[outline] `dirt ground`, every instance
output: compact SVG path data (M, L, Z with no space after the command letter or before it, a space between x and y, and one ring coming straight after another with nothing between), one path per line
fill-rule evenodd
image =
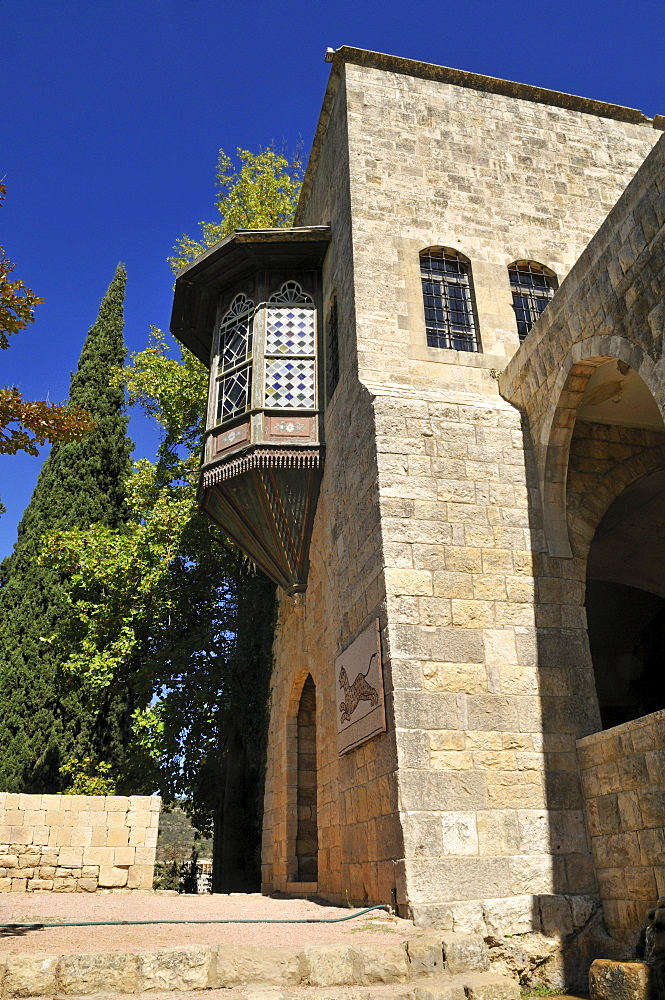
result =
M351 987L320 988L306 987L283 988L255 987L244 990L226 989L205 991L205 1000L376 1000L376 987ZM402 984L380 986L382 1000L402 1000L413 995L409 987ZM150 992L150 1000L200 1000L203 994L199 991L187 993ZM588 994L556 994L552 1000L588 1000ZM136 994L115 994L111 997L99 997L95 1000L136 1000ZM70 996L69 1000L89 1000L89 996L83 997ZM531 997L525 996L525 1000L539 1000L535 995Z
M49 923L57 926L31 929L0 927L0 951L53 953L58 954L109 951L138 951L192 944L229 944L271 947L332 943L402 940L419 932L411 922L393 917L379 909L367 915L339 923L183 924L161 925L57 927L62 922L120 920L310 920L319 922L348 916L357 911L302 899L271 897L255 894L176 895L135 891L131 893L60 894L46 893L0 894L0 924L25 923Z

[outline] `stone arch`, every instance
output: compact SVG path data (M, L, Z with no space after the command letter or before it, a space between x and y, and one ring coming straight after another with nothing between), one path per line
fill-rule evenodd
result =
M660 432L661 444L648 450L648 460L633 463L633 473L642 466L649 469L627 485L613 488L615 495L597 523L586 546L585 571L585 608L588 637L599 709L603 728L620 725L665 708L665 676L661 668L665 651L665 443Z
M287 712L287 814L286 818L288 851L287 870L287 881L299 883L318 881L317 769L316 710L316 686L310 672L303 669L297 674L293 684Z
M541 453L541 482L544 529L549 555L567 558L572 557L567 518L566 492L570 443L576 420L590 379L597 367L614 360L626 365L640 376L658 407L662 418L665 417L665 399L659 399L659 382L654 361L637 345L619 336L596 336L585 341L574 343L569 350L549 394L550 402L542 425L538 449Z
M512 260L506 265L509 271L512 268L522 266L533 266L541 270L543 274L553 279L558 288L558 277L555 271L550 267L541 262L531 258L520 258L518 259Z
M600 478L595 480L593 490L584 493L583 502L576 506L579 508L568 512L568 519L573 555L586 561L591 543L600 523L612 504L626 489L646 476L665 467L665 442L658 447L645 448L618 466L615 466Z
M661 408L646 383L627 363L605 358L591 358L591 372L576 389L579 397L570 422L566 456L566 525L575 563L564 571L572 582L569 594L579 593L582 603L599 714L604 729L665 707L665 688L654 665L661 649L665 650L665 434ZM615 391L614 373L624 375L622 392Z

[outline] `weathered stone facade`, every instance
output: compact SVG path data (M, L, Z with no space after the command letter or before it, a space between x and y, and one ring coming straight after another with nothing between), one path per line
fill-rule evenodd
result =
M276 636L264 813L263 889L317 893L334 901L392 902L419 922L455 932L484 934L513 972L550 963L550 983L570 982L560 945L587 959L600 938L598 884L585 816L576 743L622 710L622 682L634 708L646 698L635 679L652 657L651 646L601 694L587 613L591 579L665 598L658 546L619 566L602 538L610 537L625 554L632 545L622 528L650 503L658 534L658 479L632 501L624 493L665 467L663 335L665 146L658 130L664 123L633 110L344 47L336 53L296 220L298 227L330 227L331 241L322 268L322 322L336 316L340 378L324 412L325 464L311 541L306 593L282 594ZM335 660L377 619L381 632L387 730L346 753L338 754ZM477 353L427 346L419 254L443 247L467 261L480 348ZM525 260L545 269L561 287L524 342L519 341L507 266ZM315 732L316 796L309 783Z
M665 748L665 712L658 712L618 727L582 738L577 744L588 825L606 924L612 936L633 944L643 926L647 909L665 895L665 776L662 765Z
M101 796L0 793L0 892L93 892L99 889L152 889L161 800L158 796Z

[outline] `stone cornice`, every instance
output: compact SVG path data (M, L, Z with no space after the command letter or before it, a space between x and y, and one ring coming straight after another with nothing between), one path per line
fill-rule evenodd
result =
M313 142L296 216L296 225L301 220L307 205L320 151L328 125L337 88L346 64L356 65L419 78L432 80L457 86L552 106L665 131L665 115L657 115L651 120L639 110L592 99L452 68L348 46L343 46L336 50L332 61L331 72Z
M558 107L635 124L665 129L665 121L661 115L652 120L638 110L601 101L443 66L342 45L335 53L333 60L333 70L343 62L435 81Z

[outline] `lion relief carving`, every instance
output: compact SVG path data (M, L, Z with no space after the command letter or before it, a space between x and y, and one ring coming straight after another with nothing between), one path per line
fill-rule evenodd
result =
M339 686L344 692L344 700L339 707L341 715L341 723L350 721L360 702L369 701L371 708L379 704L379 693L366 679L373 661L378 656L375 651L370 659L367 669L364 673L359 672L353 682L349 683L348 675L346 669L342 666L339 673Z

